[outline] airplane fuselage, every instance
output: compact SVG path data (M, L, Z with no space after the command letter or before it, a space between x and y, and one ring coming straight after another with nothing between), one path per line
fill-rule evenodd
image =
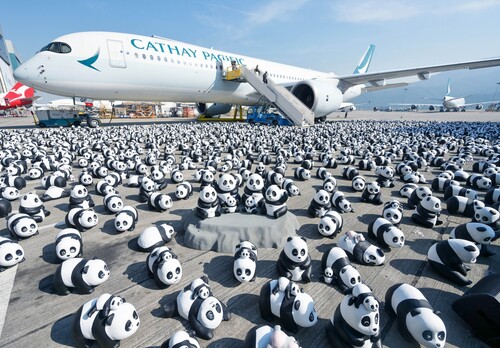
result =
M443 105L446 109L451 110L457 110L461 109L465 107L465 98L456 98L449 96L447 96L443 98Z

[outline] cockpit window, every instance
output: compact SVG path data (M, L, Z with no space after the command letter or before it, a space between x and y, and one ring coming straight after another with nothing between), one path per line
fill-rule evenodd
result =
M71 51L71 47L67 44L62 42L52 42L42 48L39 52L46 51L48 51L56 53L63 53L63 54L72 52Z

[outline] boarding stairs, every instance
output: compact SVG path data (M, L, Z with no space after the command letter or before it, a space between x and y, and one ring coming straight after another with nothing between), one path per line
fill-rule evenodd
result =
M266 98L286 117L296 125L301 126L309 126L314 125L314 113L306 106L294 95L289 90L282 86L273 82L269 77L267 80L267 84L262 81L262 77L256 74L243 65L239 65L236 70L228 70L225 76L227 80L236 81L246 81L258 92Z

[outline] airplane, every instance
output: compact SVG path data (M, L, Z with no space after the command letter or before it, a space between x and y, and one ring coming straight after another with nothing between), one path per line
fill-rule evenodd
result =
M40 97L34 95L35 92L33 88L26 86L19 82L18 82L6 93L0 95L0 110L4 110L22 107L31 107L32 103Z
M27 85L52 94L79 98L84 97L99 100L125 100L195 102L200 112L211 115L227 113L233 104L248 106L257 105L267 101L246 81L235 82L226 80L223 75L227 66L231 67L232 62L253 69L258 66L261 71L267 71L274 82L288 89L313 112L317 121L324 121L327 115L339 108L342 104L366 92L408 85L399 83L387 83L387 80L416 75L420 80L427 80L431 73L461 69L473 69L500 66L500 58L377 72L340 75L311 70L189 44L160 37L108 32L81 32L61 36L45 46L14 72L15 78Z

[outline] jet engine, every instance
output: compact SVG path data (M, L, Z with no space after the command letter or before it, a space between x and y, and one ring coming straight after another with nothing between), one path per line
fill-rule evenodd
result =
M483 109L483 105L481 104L477 104L475 107L476 110L480 110Z
M302 81L293 86L291 92L309 108L315 113L315 117L318 118L329 114L339 109L343 101L343 96L341 91L337 87L335 82L339 82L333 79L325 79L319 80L308 80Z
M215 103L197 103L197 111L201 114L205 115L206 117L210 117L228 113L231 110L232 106L231 104Z

